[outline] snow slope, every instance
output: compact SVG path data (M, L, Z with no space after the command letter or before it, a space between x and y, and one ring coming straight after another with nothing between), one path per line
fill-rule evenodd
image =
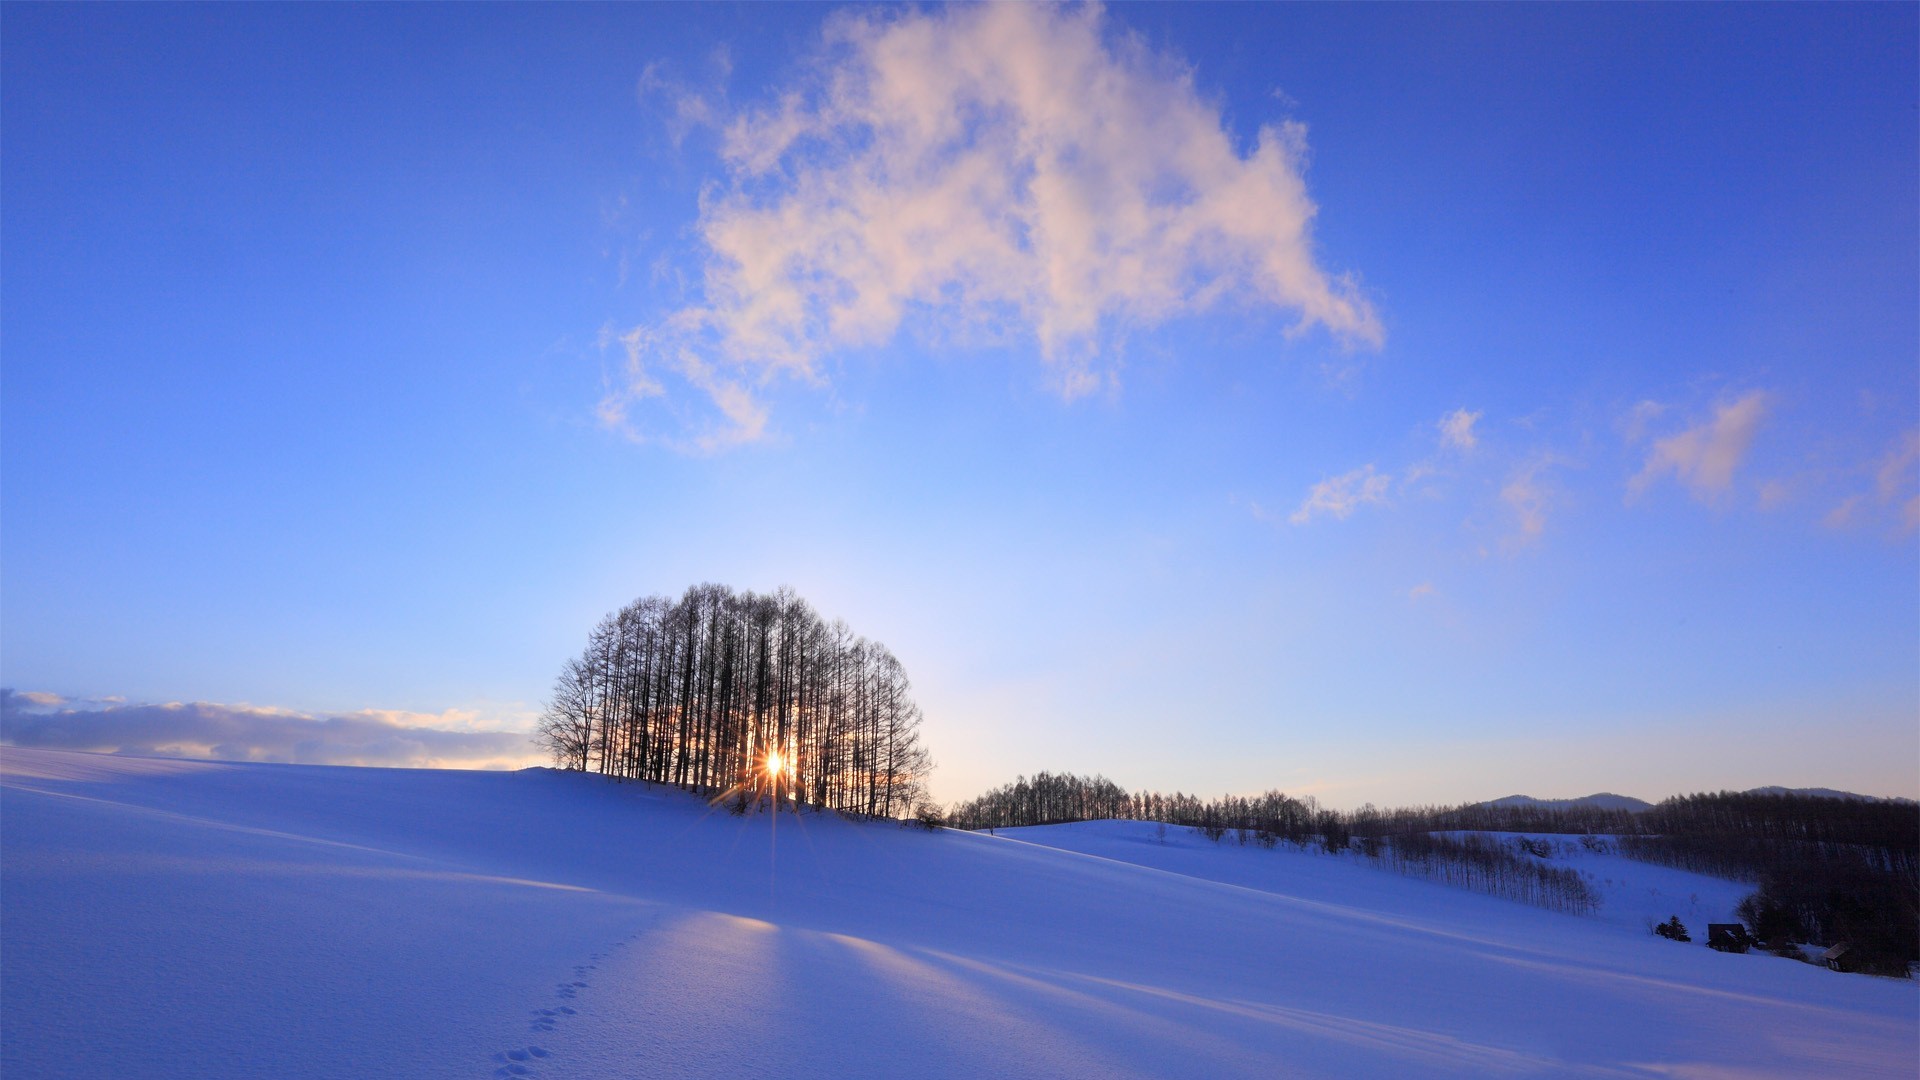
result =
M1382 877L1399 877L1395 871L1370 863L1356 853L1336 857L1283 845L1270 849L1236 843L1233 832L1217 844L1191 829L1144 822L1106 821L1000 830L1000 836L1260 890L1361 907L1385 903L1389 894L1401 897L1396 904L1454 904L1455 888L1436 898L1433 884L1420 879L1404 886L1383 883ZM1553 853L1541 861L1581 872L1602 901L1598 913L1575 923L1602 922L1635 935L1649 935L1651 925L1678 916L1694 935L1692 944L1703 949L1709 922L1737 922L1735 908L1754 886L1629 859L1615 852L1610 838L1600 838L1605 851L1588 851L1573 837L1541 834L1485 833L1496 840L1525 836L1548 843ZM1504 904L1557 925L1566 917ZM1499 917L1462 912L1463 918ZM1520 917L1510 910L1503 918Z
M681 793L541 770L507 774L167 761L10 749L0 752L0 1073L13 1080L53 1077L712 1077L745 1075L887 1077L1911 1076L1919 1049L1915 984L1830 973L1802 964L1673 945L1605 920L1558 916L1329 858L1194 847L1182 865L1081 853L1010 837L921 832L817 816L729 816ZM1105 823L1056 829L1142 850L1163 845Z

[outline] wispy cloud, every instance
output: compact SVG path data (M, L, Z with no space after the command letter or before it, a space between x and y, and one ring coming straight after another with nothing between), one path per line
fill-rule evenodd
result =
M1396 472L1381 472L1372 462L1349 472L1324 479L1312 486L1306 498L1287 519L1298 526L1323 516L1343 521L1362 505L1386 503L1389 490L1397 491L1402 499L1415 496L1430 500L1445 497L1445 485L1430 482L1454 476L1466 462L1442 454L1424 456ZM1441 450L1464 456L1477 450L1482 443L1476 428L1484 413L1460 407L1444 415L1432 425Z
M1655 440L1641 470L1628 483L1629 498L1637 497L1661 478L1672 475L1700 501L1715 502L1725 495L1771 409L1771 397L1765 392L1756 390L1715 407L1710 417L1673 435Z
M1916 473L1920 471L1920 428L1903 433L1889 449L1876 470L1876 495L1881 504L1897 508L1902 528L1910 532L1920 527L1920 485L1916 483Z
M1237 504L1245 505L1253 518L1258 521L1278 524L1283 518L1283 512L1271 509L1256 500L1244 499L1235 496L1232 501Z
M719 417L681 442L707 451L764 437L769 427L763 392L779 380L823 381L823 360L837 351L886 344L908 327L937 338L1023 337L1036 344L1055 388L1069 399L1112 384L1111 345L1129 330L1232 305L1290 310L1297 332L1319 326L1349 345L1378 346L1383 325L1353 279L1325 271L1313 250L1310 225L1317 211L1305 185L1306 131L1291 120L1264 126L1242 146L1182 63L1111 27L1102 7L1011 4L844 14L828 20L821 53L802 81L765 106L721 120L705 98L677 109L677 117L721 125L728 178L703 199L697 234L706 262L694 303L620 337L625 369L600 409L606 422L636 432L635 406L687 387L711 401Z
M1479 439L1474 429L1477 422L1482 416L1482 412L1471 412L1464 408L1458 408L1441 419L1437 425L1442 447L1466 452L1474 450L1478 445Z
M1755 504L1761 511L1774 511L1789 504L1794 497L1794 485L1787 480L1777 478L1763 483L1758 490Z
M1830 528L1843 529L1855 525L1860 519L1867 500L1865 495L1853 494L1843 499L1829 510L1822 518L1822 523Z
M1920 529L1920 428L1903 432L1871 463L1856 471L1872 475L1871 492L1857 491L1846 496L1824 516L1823 522L1830 527L1847 528L1877 522L1884 524L1890 514L1898 531L1903 534Z
M1620 419L1620 428L1625 440L1631 443L1637 442L1644 438L1651 424L1667 411L1667 405L1649 399L1637 402Z
M1500 500L1512 516L1514 529L1502 542L1502 549L1510 553L1535 544L1547 529L1549 511L1556 497L1556 491L1546 479L1547 470L1561 463L1552 456L1543 455L1535 457L1511 473L1500 490Z
M1391 479L1389 475L1377 473L1373 465L1369 464L1344 474L1322 480L1312 487L1307 497L1289 519L1295 525L1305 524L1316 517L1331 517L1337 520L1346 520L1359 506L1384 502Z
M66 703L66 699L55 693L40 691L15 692L9 689L0 689L0 694L9 695L4 699L12 703L17 703L22 707L48 709L58 708Z
M0 742L4 745L143 755L321 764L454 768L515 768L543 761L525 732L480 729L475 714L457 709L435 715L370 709L348 714L314 715L267 707L207 703L125 704L106 701L70 701L54 694L0 688Z

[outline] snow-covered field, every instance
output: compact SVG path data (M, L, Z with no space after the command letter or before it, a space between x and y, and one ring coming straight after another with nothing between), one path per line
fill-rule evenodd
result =
M49 1077L794 1077L1913 1076L1920 1053L1917 984L1838 974L1762 955L1731 956L1651 938L1624 898L1654 889L1660 916L1704 879L1620 861L1608 913L1583 920L1370 869L1358 860L1210 844L1180 829L1099 822L984 836L790 815L734 817L681 793L540 770L509 774L186 762L7 749L0 757L0 1068L7 1080ZM1700 893L1702 924L1740 893Z
M1371 865L1355 852L1338 858L1281 845L1271 850L1237 842L1231 831L1223 842L1211 842L1192 829L1141 822L1105 821L998 831L1001 836L1299 898L1361 906L1388 903L1387 893L1398 893L1406 904L1432 903L1434 886L1424 881L1402 886L1381 880L1394 873ZM1599 838L1604 851L1587 850L1574 837L1539 834L1498 833L1485 835L1509 839L1524 836L1548 843L1554 854L1541 861L1581 872L1602 900L1600 910L1584 922L1596 920L1646 936L1651 925L1678 916L1694 937L1692 945L1704 948L1708 923L1738 921L1733 911L1754 886L1629 859L1614 852L1611 838ZM1498 909L1509 912L1530 910L1507 901ZM1563 925L1563 917L1541 914L1549 925ZM1453 890L1446 891L1444 902L1453 902Z

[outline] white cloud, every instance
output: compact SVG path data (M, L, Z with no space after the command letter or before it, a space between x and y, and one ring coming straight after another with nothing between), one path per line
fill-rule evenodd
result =
M44 708L57 708L67 703L67 699L58 694L42 691L30 691L24 692L0 691L12 694L13 697L31 707Z
M1253 500L1245 500L1245 504L1254 520L1276 524L1280 519L1280 514Z
M1651 400L1642 400L1634 405L1621 419L1621 428L1624 438L1629 442L1637 442L1644 437L1650 425L1667 410L1667 406Z
M1883 505L1897 506L1902 529L1909 531L1920 529L1920 492L1915 492L1916 465L1920 465L1920 428L1902 433L1882 459L1876 471L1876 491L1878 499Z
M1629 497L1636 497L1661 478L1670 475L1687 487L1699 500L1712 502L1725 494L1731 486L1734 475L1750 449L1757 431L1768 415L1772 400L1766 392L1757 390L1715 408L1710 418L1671 436L1656 440L1641 471L1629 481Z
M1878 459L1859 471L1872 474L1872 493L1856 492L1845 497L1826 514L1823 520L1828 527L1845 528L1867 524L1877 519L1882 521L1889 510L1895 516L1897 530L1903 534L1920 528L1920 470L1920 428L1901 433Z
M1554 489L1543 478L1547 470L1560 462L1551 457L1543 456L1535 458L1512 473L1500 491L1500 498L1513 516L1515 531L1502 541L1502 548L1510 553L1533 544L1544 534L1547 526L1547 515L1555 497Z
M1293 121L1266 125L1243 147L1181 63L1108 26L1103 8L1007 4L844 14L828 20L822 53L801 85L724 123L722 153L730 176L703 198L697 232L706 260L696 302L626 336L625 374L601 408L603 420L633 430L632 406L667 395L666 378L703 393L719 408L719 422L690 438L697 450L761 438L768 429L762 391L785 377L820 383L822 360L835 351L886 344L908 326L937 336L1031 338L1061 395L1071 398L1112 384L1111 344L1128 330L1233 305L1282 308L1297 315L1296 332L1319 326L1347 345L1378 346L1382 324L1354 281L1321 268L1310 240L1315 207L1304 185L1305 128ZM682 118L712 115L705 99L681 109Z
M1409 601L1415 601L1436 595L1436 587L1430 582L1423 582L1411 588L1408 593Z
M1478 446L1478 438L1474 426L1484 413L1470 411L1460 407L1442 418L1437 424L1442 447L1471 452Z
M1830 528L1843 529L1855 524L1860 516L1867 497L1860 494L1855 494L1845 498L1831 509L1823 518L1823 524Z
M1377 474L1373 465L1369 464L1344 474L1323 480L1313 486L1307 497L1289 519L1294 525L1304 524L1318 516L1329 516L1339 520L1347 519L1360 505L1383 503L1391 478L1385 474Z
M1774 479L1761 484L1756 496L1756 506L1763 511L1772 511L1784 506L1792 500L1795 494L1793 485L1786 480Z
M376 710L320 716L267 707L207 703L125 704L68 701L51 694L0 689L0 744L143 755L320 764L453 768L517 768L545 761L524 731L478 730L475 715L458 709L434 715Z

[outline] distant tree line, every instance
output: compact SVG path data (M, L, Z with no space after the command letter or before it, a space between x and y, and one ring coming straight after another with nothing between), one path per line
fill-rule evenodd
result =
M1278 791L1206 800L1185 793L1129 792L1105 777L1043 772L1000 787L948 809L947 823L962 829L999 828L1103 819L1147 820L1191 827L1217 842L1228 838L1269 847L1281 842L1338 853L1353 849L1400 870L1563 910L1590 910L1598 901L1577 873L1521 857L1543 846L1523 835L1509 844L1459 833L1500 832L1582 836L1592 848L1596 834L1614 835L1624 856L1758 885L1738 913L1756 939L1764 941L1848 942L1864 969L1898 973L1920 956L1920 806L1910 803L1771 793L1698 794L1673 797L1644 811L1574 806L1476 804L1336 811Z
M839 620L828 623L790 589L764 595L702 583L677 598L645 596L604 617L593 629L581 654L565 663L539 723L537 737L563 768L674 785L742 800L771 797L776 803L887 817L908 814L921 798L932 761L917 736L922 713L913 701L905 668L883 645L860 637Z
M1391 830L1398 831L1420 828L1435 830L1536 833L1566 835L1627 834L1640 830L1634 811L1590 806L1547 806L1520 804L1495 805L1479 803L1447 807L1417 807L1378 811Z
M1641 833L1621 838L1621 852L1638 859L1758 884L1758 890L1742 902L1738 914L1755 939L1774 944L1804 941L1850 944L1853 964L1863 970L1902 975L1907 963L1920 958L1920 805L1799 795L1721 792L1671 798L1640 815Z
M1647 859L1735 878L1757 880L1774 860L1773 851L1798 851L1863 859L1878 870L1911 877L1920 871L1920 806L1910 802L1853 799L1778 793L1722 793L1675 796L1639 814L1636 845Z
M1054 774L1042 771L1030 779L1024 775L971 801L952 806L945 817L951 827L971 830L1121 818L1172 821L1172 817L1153 817L1136 813L1132 796L1104 776L1082 777L1071 774Z
M1343 813L1319 806L1311 796L1300 799L1275 790L1253 797L1229 796L1208 800L1184 793L1128 792L1104 776L1083 777L1074 774L1041 772L1030 778L1025 776L947 810L947 823L965 829L997 828L1108 819L1159 821L1203 829L1269 834L1291 843L1331 839L1337 849L1353 837L1384 836L1413 832L1490 831L1574 835L1633 832L1639 829L1632 812L1588 807L1498 806L1478 804L1380 809L1370 806Z
M1339 853L1353 850L1396 871L1557 910L1584 914L1597 907L1598 897L1579 873L1526 858L1510 846L1475 835L1453 836L1444 831L1475 828L1439 809L1381 811L1369 806L1350 813L1320 807L1312 797L1297 798L1275 790L1253 797L1229 796L1207 801L1186 793L1127 792L1107 778L1042 772L1031 778L1024 777L947 810L947 823L957 828L984 829L1108 819L1156 821L1193 828L1211 840L1272 848L1281 843ZM1538 821L1537 815L1516 815L1513 820Z

